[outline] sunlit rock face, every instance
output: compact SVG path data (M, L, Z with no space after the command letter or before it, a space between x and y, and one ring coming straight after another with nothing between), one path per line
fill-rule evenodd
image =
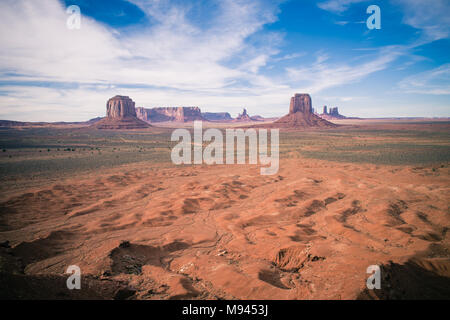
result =
M126 96L116 96L108 100L107 105L107 117L115 119L117 118L136 117L135 104L132 99Z
M311 98L309 94L296 94L291 98L289 112L290 113L285 116L274 122L273 126L283 128L283 127L292 128L321 127L331 127L335 126L334 124L321 118L313 113L312 102Z
M301 112L305 114L311 114L312 112L312 103L311 98L309 94L295 94L291 99L290 105L289 114L292 114L297 112Z

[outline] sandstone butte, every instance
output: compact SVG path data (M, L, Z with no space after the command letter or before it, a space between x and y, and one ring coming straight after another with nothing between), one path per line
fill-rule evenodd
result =
M100 129L137 129L150 127L150 125L143 121L137 118L136 113L135 104L132 99L127 96L120 96L118 95L108 100L106 107L107 111L106 113L106 117L100 121L94 124L93 127Z
M312 107L312 102L311 98L309 94L295 94L291 99L290 103L289 114L281 118L273 123L271 127L290 128L320 127L335 127L336 125L328 121L321 118L314 113Z
M203 118L209 121L228 121L233 120L233 119L229 113L227 112L202 112L202 114Z
M323 109L323 113L319 115L322 118L327 120L346 119L346 117L340 114L338 108L339 107L333 107L329 109L329 111L327 110L327 106L324 106Z
M246 109L244 107L242 114L240 114L233 120L239 122L252 121L251 117L248 114Z

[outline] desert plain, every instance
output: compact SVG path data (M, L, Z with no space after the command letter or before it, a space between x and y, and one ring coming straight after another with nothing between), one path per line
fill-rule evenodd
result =
M450 122L429 120L384 120L336 120L337 127L327 129L280 130L280 168L275 176L261 176L258 165L175 165L171 163L170 125L132 130L98 130L82 126L1 128L0 136L0 298L5 299L403 299L450 298ZM71 265L79 266L82 273L82 290L67 290L65 270ZM381 266L381 290L368 290L366 286L369 265Z

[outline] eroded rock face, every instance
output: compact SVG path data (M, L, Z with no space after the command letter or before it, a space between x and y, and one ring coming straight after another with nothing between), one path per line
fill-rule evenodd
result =
M311 98L309 94L296 94L291 98L289 114L292 114L297 112L301 112L305 114L312 114L312 105Z
M291 98L290 105L289 114L281 118L272 124L272 126L277 127L295 128L318 127L331 127L336 126L313 113L312 104L311 98L309 94L296 94Z
M117 119L129 117L136 117L135 103L129 97L125 96L116 96L108 100L107 105L107 118Z
M235 120L238 121L251 121L251 119L247 112L247 111L244 107L242 114L239 114Z
M330 112L329 114L333 116L340 116L338 109L338 107L333 107L335 108L330 108Z
M108 100L107 105L106 117L92 125L98 129L137 129L146 128L150 126L145 122L137 118L136 114L135 105L132 99L126 96L116 96Z
M136 110L136 114L137 118L143 121L147 122L151 122L150 113L150 109L147 109L142 107L138 107L134 110Z
M198 120L205 120L202 116L201 111L199 107L174 107L154 108L148 109L140 107L136 110L138 118L144 121L149 122L165 122L169 121L178 122L188 122Z
M345 119L346 117L340 114L338 108L339 107L331 107L329 108L329 112L327 112L327 108L328 107L324 106L323 113L319 116L322 117L324 119L328 120Z
M234 120L228 112L219 112L215 113L211 112L206 112L202 113L203 118L207 119L205 120L216 121L221 121Z

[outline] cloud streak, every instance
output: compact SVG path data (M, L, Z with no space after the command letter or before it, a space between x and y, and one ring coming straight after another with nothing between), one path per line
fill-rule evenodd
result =
M422 1L421 0L393 0L394 3L402 7L404 14L403 22L406 24L423 32L422 42L427 42L447 38L450 36L450 2L446 0Z
M403 79L399 84L399 86L405 93L414 93L434 95L450 95L450 64L445 64L441 66Z
M402 54L401 48L395 47L386 47L379 51L375 56L371 55L367 57L367 61L353 64L352 65L343 63L337 64L327 63L328 57L325 55L319 55L315 63L308 67L292 68L288 68L288 73L291 79L304 87L307 92L317 93L329 88L341 86L359 81L369 75L387 68L389 64Z
M344 12L352 5L356 3L366 2L369 0L327 0L329 1L320 2L317 4L319 8L328 11L335 13L340 14Z

